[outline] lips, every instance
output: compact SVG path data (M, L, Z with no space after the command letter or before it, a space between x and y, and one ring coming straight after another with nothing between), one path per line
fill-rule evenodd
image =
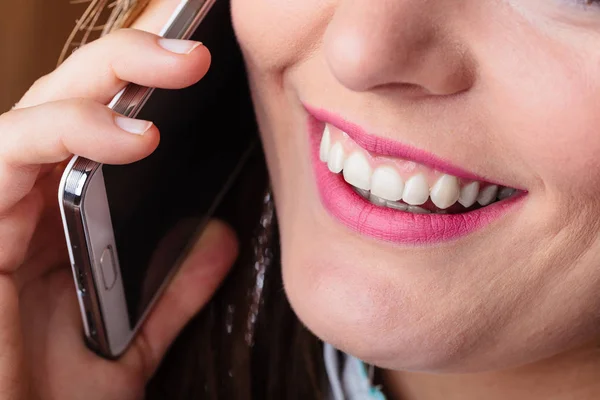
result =
M308 123L313 165L320 198L326 210L336 219L355 232L380 240L409 245L427 245L457 239L480 229L493 222L523 203L526 192L484 181L475 175L422 150L408 147L394 141L367 134L358 127L348 123L326 112L306 107L309 114ZM346 157L348 169L353 169L345 178L338 164L331 168L331 160L324 161L323 133L326 127L331 131L339 131L350 143ZM431 181L429 194L435 199L441 189L455 198L449 199L447 194L443 203L447 209L439 209L430 201L416 194L424 189L406 189L406 183L417 186L409 180L418 175L422 186ZM392 180L374 182L373 171L395 168L403 188L390 187ZM461 193L473 192L473 187L483 187L473 199L484 199L485 203L472 201L467 209L458 203ZM369 194L371 189L387 194L395 193L396 197L387 199ZM403 190L409 204L398 198ZM360 152L365 160L357 162ZM410 204L418 198L418 204ZM367 175L364 171L371 171L371 175ZM365 162L370 163L370 167L365 166ZM406 182L401 181L410 175Z

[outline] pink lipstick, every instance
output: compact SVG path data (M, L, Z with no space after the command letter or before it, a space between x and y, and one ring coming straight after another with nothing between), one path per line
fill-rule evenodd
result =
M390 139L384 139L367 133L361 128L325 111L307 106L308 115L308 123L312 160L321 202L330 215L355 232L384 241L408 245L428 245L460 238L480 229L497 220L524 202L526 192L522 192L509 198L478 209L457 214L418 214L391 209L373 204L354 191L352 186L347 183L341 174L333 174L319 157L319 148L324 126L328 124L346 133L359 146L373 154L395 157L423 164L440 171L467 180L485 181L483 179L451 164L428 152L405 145Z

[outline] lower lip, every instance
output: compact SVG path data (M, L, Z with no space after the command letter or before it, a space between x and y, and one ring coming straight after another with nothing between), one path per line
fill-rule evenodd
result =
M391 209L374 205L356 193L344 180L342 174L333 174L319 158L319 149L324 123L309 115L309 127L312 161L319 193L324 206L329 213L347 227L356 232L380 240L402 244L415 245L433 244L448 241L462 237L482 228L503 216L523 203L524 195L518 195L471 212L460 214L415 214Z

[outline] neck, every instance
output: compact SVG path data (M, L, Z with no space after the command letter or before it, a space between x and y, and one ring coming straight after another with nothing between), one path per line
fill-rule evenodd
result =
M595 345L565 353L547 360L533 364L509 370L471 374L433 374L393 371L382 371L383 384L390 399L402 400L479 400L483 398L487 400L561 400L566 399L591 400L600 398L600 346Z

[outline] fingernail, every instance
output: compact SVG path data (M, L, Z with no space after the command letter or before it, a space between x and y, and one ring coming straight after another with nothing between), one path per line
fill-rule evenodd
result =
M115 122L118 127L125 131L129 133L138 135L142 135L149 130L153 123L149 121L135 119L129 118L123 116L117 115L115 118Z
M161 47L168 51L178 54L189 54L196 48L202 44L201 42L187 40L169 39L161 38L158 42Z

